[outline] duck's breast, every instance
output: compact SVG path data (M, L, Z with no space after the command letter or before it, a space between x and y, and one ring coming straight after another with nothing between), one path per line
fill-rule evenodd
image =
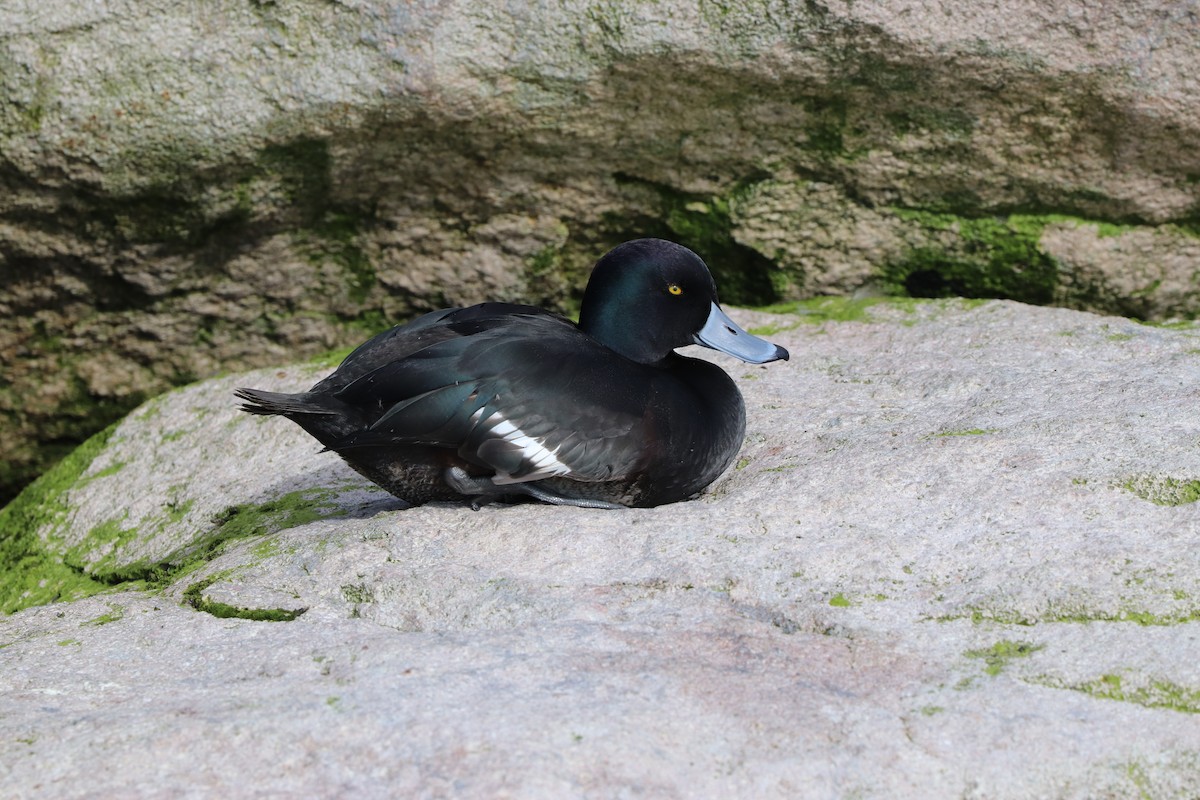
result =
M646 417L647 447L653 458L646 463L643 481L645 496L640 504L653 505L684 499L707 487L728 467L741 447L745 431L746 417L744 401L735 383L721 368L707 362L676 356L668 360L673 362L655 382Z

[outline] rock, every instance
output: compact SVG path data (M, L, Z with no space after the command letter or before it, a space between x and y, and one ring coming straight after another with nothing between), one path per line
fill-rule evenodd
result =
M1200 35L1193 8L1144 0L1122 3L1119 11L1011 0L946 13L939 4L814 2L493 4L461 0L429 6L362 0L350 3L209 2L205 6L62 0L51 10L23 2L0 10L0 252L0 502L80 440L172 384L328 351L430 307L515 298L569 309L577 302L589 265L609 246L634 236L661 235L682 241L710 260L726 302L758 305L834 293L999 296L1160 319L1196 316L1196 221L1200 205L1200 84L1193 69Z
M1200 783L1200 641L1199 430L1190 409L1200 375L1200 331L1011 303L828 301L800 303L787 315L735 311L738 320L792 349L793 361L761 368L720 360L742 386L750 413L746 445L736 465L698 500L653 509L604 512L534 505L470 507L442 503L411 509L367 484L288 422L241 415L230 392L239 385L300 389L331 367L326 363L211 379L155 399L85 446L0 513L7 549L0 571L0 600L7 610L61 598L0 619L0 775L12 797L205 794L560 796L1191 797Z

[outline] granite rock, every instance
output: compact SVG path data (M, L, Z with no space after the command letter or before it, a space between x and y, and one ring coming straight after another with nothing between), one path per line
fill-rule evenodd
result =
M792 349L793 361L756 368L721 359L743 388L750 415L740 460L699 499L660 508L609 512L544 506L436 504L410 509L363 481L288 422L241 415L230 393L238 385L300 389L329 366L298 366L213 379L151 401L91 445L59 490L44 478L0 516L0 525L28 522L22 560L8 562L1 597L16 605L61 598L0 620L0 778L10 796L408 796L1188 798L1200 783L1200 563L1200 424L1191 413L1200 372L1200 331L1006 302L876 303L820 301L781 315L734 311L736 319Z

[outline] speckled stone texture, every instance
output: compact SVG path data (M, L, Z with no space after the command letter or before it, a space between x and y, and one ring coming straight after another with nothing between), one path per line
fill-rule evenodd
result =
M738 463L698 500L655 509L607 512L535 505L399 507L286 422L237 413L233 387L303 388L320 369L291 367L211 380L154 400L119 425L68 493L43 500L51 512L37 545L111 585L110 593L28 609L0 620L0 783L9 797L194 796L1097 798L1192 798L1200 784L1200 516L1200 422L1192 411L1200 378L1200 332L1006 302L803 306L791 315L733 314L792 350L793 361L757 368L719 359L739 381L750 409L747 441Z

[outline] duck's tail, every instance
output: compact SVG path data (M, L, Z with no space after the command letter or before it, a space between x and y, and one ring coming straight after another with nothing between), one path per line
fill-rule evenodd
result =
M338 415L339 411L322 402L320 396L309 393L287 394L247 388L240 388L235 391L235 395L245 402L241 407L242 411L257 415L281 415L286 417L315 415L322 416Z

